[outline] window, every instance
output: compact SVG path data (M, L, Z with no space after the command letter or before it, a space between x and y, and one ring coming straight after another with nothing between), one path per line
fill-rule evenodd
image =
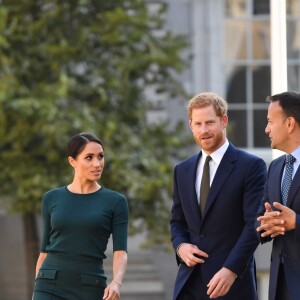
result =
M226 0L225 29L225 58L226 80L226 98L229 104L229 116L231 125L228 129L228 136L237 146L244 147L269 147L269 141L265 135L264 131L267 109L266 97L271 94L270 59L270 5L269 0L259 0L255 1L239 0Z
M271 94L271 68L270 47L271 43L270 38L270 0L225 0L225 24L224 28L225 56L224 62L226 77L226 98L229 104L229 114L231 125L228 130L228 136L238 146L247 148L258 147L269 147L269 141L264 132L266 123L267 109L268 105L265 101L266 97ZM300 79L299 75L300 71L300 0L286 0L287 12L287 41L288 75L288 90L300 90Z

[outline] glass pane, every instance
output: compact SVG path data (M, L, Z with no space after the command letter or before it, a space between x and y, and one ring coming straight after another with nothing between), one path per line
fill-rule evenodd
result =
M300 57L299 55L300 45L300 24L299 20L295 21L287 21L287 54L288 58L296 58L296 59Z
M270 38L270 22L271 21L268 20L264 21L253 21L252 25L252 29L253 55L254 59L269 59L270 57L270 47L271 43Z
M297 66L288 66L287 70L288 74L287 73L288 78L287 83L288 81L288 90L297 91L299 91L300 90L299 81L299 65L295 65Z
M230 69L228 69L227 74L227 91L226 98L229 104L230 103L245 103L246 101L246 67L233 67Z
M226 16L228 17L245 16L246 14L246 0L226 0L226 4L225 2L226 8Z
M227 134L228 138L235 146L240 147L246 147L247 145L246 123L246 111L244 110L229 110L228 113L229 119L229 123L227 127Z
M252 92L253 94L253 102L256 103L265 103L266 97L270 95L271 91L271 73L270 66L258 66L252 68L253 88Z
M254 128L254 147L270 147L270 141L268 137L265 132L265 128L267 123L267 109L265 110L254 110L254 120L253 124Z
M253 5L253 14L256 15L262 15L260 14L269 15L270 13L270 1L268 0L254 0Z
M246 22L242 21L230 20L226 20L225 23L225 55L227 60L238 60L245 59L247 55L246 50L247 50L246 45L247 47L247 39Z
M287 13L288 15L299 16L300 14L300 4L299 0L286 0L286 5Z

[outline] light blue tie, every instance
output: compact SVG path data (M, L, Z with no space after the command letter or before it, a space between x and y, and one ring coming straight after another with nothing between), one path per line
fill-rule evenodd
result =
M286 207L288 197L289 189L291 185L292 181L293 165L293 164L296 159L291 154L287 154L285 160L285 172L282 184L282 202Z

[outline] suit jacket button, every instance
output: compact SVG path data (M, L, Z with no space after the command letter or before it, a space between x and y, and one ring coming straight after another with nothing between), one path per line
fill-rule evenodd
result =
M96 285L100 285L100 280L97 279L96 281Z
M43 277L43 272L41 270L39 273L40 278L41 277Z
M202 232L199 237L202 239L206 238L205 237L205 236Z

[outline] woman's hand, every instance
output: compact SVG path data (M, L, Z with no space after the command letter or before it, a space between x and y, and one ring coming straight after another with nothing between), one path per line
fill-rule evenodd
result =
M103 300L119 300L120 298L120 290L123 279L127 266L127 252L123 250L116 250L118 251L114 251L113 258L113 279L111 282L104 291L104 293Z
M119 300L120 298L120 290L121 284L114 280L105 288L104 293L103 300Z

